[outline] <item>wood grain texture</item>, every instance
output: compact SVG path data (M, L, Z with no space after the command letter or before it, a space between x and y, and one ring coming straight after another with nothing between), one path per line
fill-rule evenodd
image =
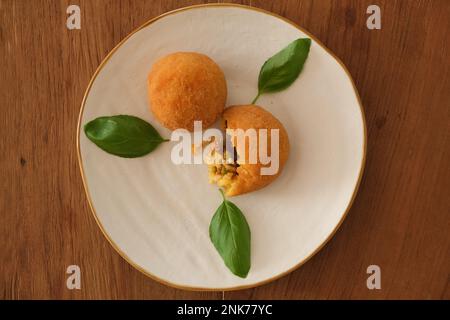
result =
M366 167L359 193L347 218L333 239L320 252L301 268L275 282L253 289L225 293L225 299L366 299L399 298L450 299L450 196L450 79L450 0L387 0L367 1L291 0L287 1L234 1L266 9L286 17L313 33L345 63L354 78L365 108L368 130L368 150ZM2 114L0 121L0 246L0 298L65 299L222 299L222 292L191 292L170 288L155 282L134 269L118 255L103 236L90 211L83 188L75 149L77 119L83 94L97 66L112 48L129 33L149 19L170 10L203 1L65 1L0 0L0 103ZM79 264L82 271L82 290L67 290L65 268L71 264ZM380 265L382 272L382 290L368 290L366 286L366 267L372 264ZM82 30L66 30L66 9L69 4L81 5ZM366 9L369 4L378 4L382 11L382 30L366 29Z

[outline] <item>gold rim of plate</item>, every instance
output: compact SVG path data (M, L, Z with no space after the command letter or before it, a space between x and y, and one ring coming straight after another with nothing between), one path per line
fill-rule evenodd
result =
M302 28L286 18L274 13L258 8L239 4L219 3L214 4L203 4L184 7L167 12L151 19L130 33L113 48L103 60L98 67L90 80L82 101L77 126L77 137L76 141L77 155L84 188L90 208L95 220L103 234L111 245L119 254L126 261L135 268L150 278L158 282L174 288L193 291L232 291L252 288L263 285L278 279L294 271L304 264L323 248L334 235L342 224L348 213L354 201L362 179L366 159L367 131L365 117L360 97L353 80L348 70L341 60L337 57L314 36ZM114 242L106 232L97 215L91 199L84 172L80 148L81 121L86 101L93 83L105 64L118 48L126 42L133 34L150 25L161 18L184 11L203 7L235 7L247 10L251 10L275 17L293 26L307 35L312 39L336 60L346 73L352 85L355 94L357 98L361 113L363 125L363 134L364 138L363 145L363 152L359 175L352 196L346 209L338 224L326 239L309 255L294 266L283 272L277 275L259 282L251 284L224 288L208 288L188 286L181 285L164 280L150 273L132 261Z

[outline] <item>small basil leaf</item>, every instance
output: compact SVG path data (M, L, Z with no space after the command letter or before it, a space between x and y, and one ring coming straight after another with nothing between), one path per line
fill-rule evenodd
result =
M246 277L250 269L250 239L251 235L249 226L241 210L234 204L224 198L223 202L216 211L211 221L209 229L210 239L221 256L225 263L232 273L242 278Z
M133 116L125 115L115 115L117 116L100 117L91 121L84 126L84 130L87 137L99 147L108 153L122 157L129 158L139 157L147 154L154 150L159 144L167 140L162 138L152 125L141 119Z
M302 38L294 41L266 61L260 71L258 82L258 95L257 97L263 93L274 92L282 90L290 86L296 79L300 73L307 58L309 53L311 43L311 39L307 38Z

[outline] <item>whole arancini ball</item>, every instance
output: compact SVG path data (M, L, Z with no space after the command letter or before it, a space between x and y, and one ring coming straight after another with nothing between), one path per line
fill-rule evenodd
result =
M203 128L207 128L214 123L223 110L226 102L227 88L224 74L218 65L206 55L193 52L178 52L167 55L155 62L148 76L148 89L150 109L161 124L172 130L183 128L193 132L194 121L202 121Z

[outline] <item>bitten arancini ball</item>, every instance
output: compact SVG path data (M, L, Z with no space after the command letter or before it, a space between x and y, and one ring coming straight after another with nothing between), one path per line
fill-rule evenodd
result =
M222 115L223 121L224 129L230 130L242 129L244 132L249 129L255 129L258 133L256 136L256 144L251 147L247 139L244 144L239 144L237 136L232 137L231 142L235 149L236 159L234 163L209 165L209 177L210 183L214 183L224 189L226 196L234 196L258 190L268 185L276 179L281 173L289 156L290 146L287 132L282 123L268 111L257 105L237 105L226 108ZM270 164L263 164L258 156L256 163L251 163L250 158L251 151L259 155L259 148L261 143L259 134L259 129L267 129L266 146L268 150L268 155L273 155L271 148L271 138L270 129L279 129L278 146L278 161L279 165L276 173L268 175L261 174L261 168L270 166Z
M210 58L203 54L192 52L178 52L167 55L155 62L148 76L148 89L150 109L161 124L172 130L183 128L193 132L194 126L194 121L202 121L203 129L211 126L222 112L226 103L227 89L224 74L218 65Z

